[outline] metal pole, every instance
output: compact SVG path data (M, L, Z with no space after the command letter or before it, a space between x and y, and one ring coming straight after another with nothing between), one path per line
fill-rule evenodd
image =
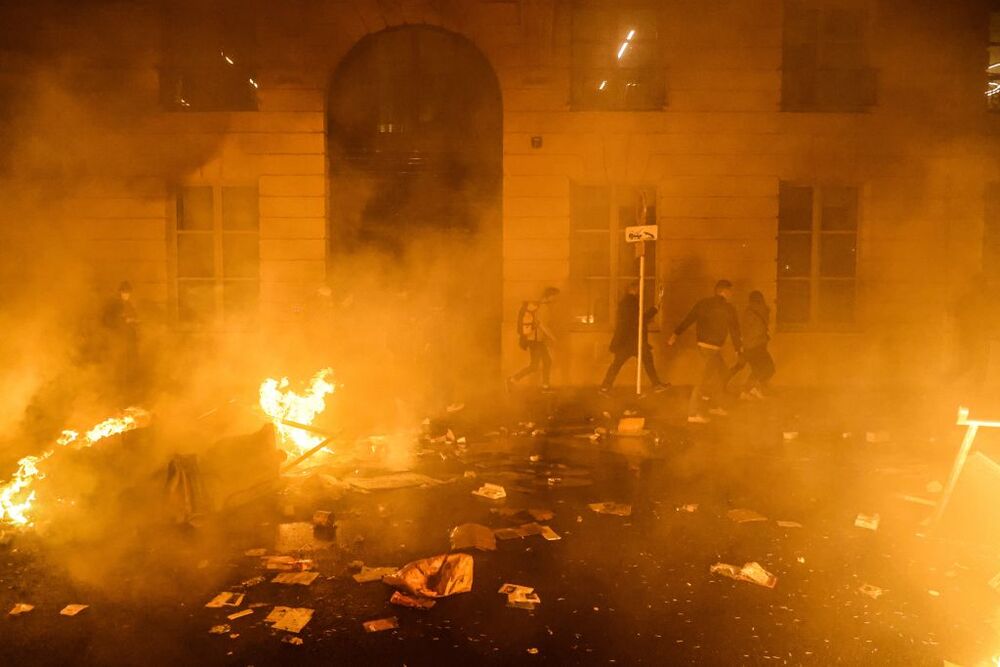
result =
M963 439L960 449L953 466L949 479L940 499L931 524L932 529L936 528L939 522L942 517L962 471L978 430L979 424L967 422L967 430ZM959 424L964 421L960 416Z
M637 362L636 377L636 394L641 396L642 388L643 335L644 319L644 305L645 241L640 241L643 247L639 259L639 271L638 318Z

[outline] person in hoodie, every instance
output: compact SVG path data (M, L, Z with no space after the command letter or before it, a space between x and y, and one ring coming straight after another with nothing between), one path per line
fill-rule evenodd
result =
M628 286L626 294L622 298L618 306L616 326L609 349L614 354L614 358L606 373L599 390L603 395L610 392L621 369L630 358L638 355L638 347L639 281L632 281ZM655 367L652 348L648 341L649 324L658 312L658 306L652 306L645 309L643 332L643 354L642 365L652 384L652 390L659 393L668 389L669 385L660 380Z
M768 350L770 314L770 310L761 291L754 290L749 295L749 302L743 313L741 324L743 348L742 360L750 365L751 374L744 388L744 394L761 399L768 388L768 383L775 373L775 364Z
M733 293L732 282L720 279L715 286L714 295L698 301L676 328L668 341L668 345L673 346L679 338L692 324L696 324L697 348L703 363L703 370L690 395L688 411L688 423L706 423L710 420L703 414L702 405L704 395L713 404L708 413L723 417L728 413L718 403L719 395L723 389L727 374L727 369L721 353L722 347L729 337L738 354L742 351L741 333L737 313L730 301Z

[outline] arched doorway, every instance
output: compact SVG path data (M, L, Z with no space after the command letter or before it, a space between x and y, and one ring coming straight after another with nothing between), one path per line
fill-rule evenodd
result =
M363 285L367 295L382 301L370 327L385 328L390 361L396 373L415 376L411 384L438 404L466 400L497 380L500 354L502 248L500 222L501 193L502 113L499 84L491 67L475 46L462 36L429 26L404 26L369 35L353 47L333 73L328 100L328 151L330 158L329 272L333 289Z

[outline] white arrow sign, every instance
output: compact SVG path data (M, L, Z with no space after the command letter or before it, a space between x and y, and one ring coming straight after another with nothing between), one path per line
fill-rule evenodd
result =
M644 225L642 226L628 226L625 230L625 238L626 242L633 243L648 241L655 241L658 237L658 229L657 225Z

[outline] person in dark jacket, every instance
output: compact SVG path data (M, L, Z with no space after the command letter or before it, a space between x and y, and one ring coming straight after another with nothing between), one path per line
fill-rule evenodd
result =
M697 348L703 362L703 370L692 390L689 402L688 421L692 423L707 423L708 419L702 413L702 397L711 390L710 400L717 401L717 396L725 380L726 369L721 353L721 349L727 338L731 338L734 347L738 353L742 350L741 334L737 314L730 301L732 297L732 283L727 280L721 280L716 283L714 296L699 300L676 328L668 341L668 345L674 345L678 337L692 325L696 324ZM721 406L715 405L708 412L721 416L728 414Z
M751 366L751 374L745 386L744 393L755 398L761 398L775 372L774 362L768 350L770 311L761 292L754 290L749 295L749 302L743 313L742 325L743 360Z
M101 315L101 320L107 334L107 355L112 376L121 401L125 406L137 399L140 381L138 346L138 316L132 297L132 285L126 281L120 284L117 297L106 304Z
M638 295L639 281L633 281L628 285L627 292L619 302L615 329L609 349L615 356L601 384L600 391L605 394L610 391L619 372L629 358L638 355L638 325L639 303ZM658 312L656 305L645 309L643 332L643 368L652 383L654 391L665 391L669 385L661 382L656 370L652 353L652 348L648 342L649 324Z

